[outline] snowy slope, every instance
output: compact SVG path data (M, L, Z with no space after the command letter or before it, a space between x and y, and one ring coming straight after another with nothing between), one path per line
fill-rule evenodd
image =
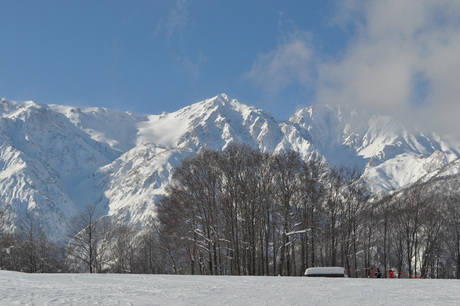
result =
M53 111L46 105L40 105L31 101L18 103L2 100L0 104L0 170L0 200L8 209L11 219L28 216L33 217L38 217L53 238L60 238L65 232L65 225L69 217L75 214L84 203L85 199L81 197L82 193L79 187L85 187L84 182L95 170L116 158L120 153L112 149L104 143L96 141L70 123L66 117Z
M123 152L130 149L136 145L135 141L137 136L139 123L147 120L147 116L111 110L104 108L88 108L84 109L67 106L53 105L49 105L50 109L54 111L62 114L74 125L90 136L94 140L105 144L118 151Z
M190 149L195 151L204 146L209 147L223 149L228 143L233 142L245 143L255 148L259 148L263 150L273 151L283 135L279 125L271 115L259 109L245 105L234 99L230 99L224 93L213 98L191 105L171 114L164 113L157 116L149 116L149 120L141 124L136 144L154 143L167 148L175 148Z
M109 214L116 219L140 224L155 215L155 204L165 193L164 188L169 181L174 167L179 164L180 160L203 147L218 149L224 149L228 144L233 142L244 143L264 151L273 152L283 137L282 129L272 116L263 111L245 105L224 95L220 95L210 99L193 104L176 112L148 116L147 120L139 122L136 140L136 146L125 153L112 163L101 169L107 182L102 197L107 202L109 209Z
M460 298L458 287L458 280L410 279L375 279L284 277L246 276L204 276L93 274L28 274L16 272L0 271L1 305L208 305L457 305Z
M363 110L359 111L347 107L313 106L297 112L290 120L309 132L313 137L313 142L316 148L333 164L342 164L353 165L363 172L363 179L367 181L374 191L398 189L413 183L427 176L434 176L436 171L457 159L460 155L460 144L457 140L440 136L435 133L420 130L415 127L405 125L394 118L371 114Z
M104 211L115 219L140 225L154 215L156 204L161 197L174 169L182 159L205 147L223 150L231 142L243 143L260 150L271 153L293 150L308 158L313 154L318 154L333 165L344 164L357 167L375 192L396 189L421 180L460 173L460 141L407 126L393 118L372 114L347 107L329 106L313 106L297 111L288 122L279 122L266 112L221 94L171 113L155 115L139 115L102 108L75 108L68 106L38 104L32 101L20 102L0 100L0 205L7 207L11 221L18 220L28 215L39 217L52 237L58 239L64 235L66 220L89 204L100 203Z
M104 203L108 208L108 215L122 222L132 222L139 226L155 215L156 204L165 194L164 190L172 174L173 168L179 164L181 159L190 154L190 152L177 149L171 149L160 147L150 144L145 144L136 147L130 150L112 163L100 169L99 178L99 182L105 182L101 187L101 197Z

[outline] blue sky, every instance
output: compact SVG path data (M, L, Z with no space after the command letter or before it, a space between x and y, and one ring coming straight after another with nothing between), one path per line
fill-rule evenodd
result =
M0 34L0 96L12 100L34 100L38 102L82 106L98 106L147 114L158 114L164 111L172 112L192 103L223 93L250 105L265 109L279 119L286 119L301 107L319 103L345 103L404 113L436 114L437 121L454 123L459 112L460 78L460 1L452 0L242 0L45 0L0 0L1 21Z

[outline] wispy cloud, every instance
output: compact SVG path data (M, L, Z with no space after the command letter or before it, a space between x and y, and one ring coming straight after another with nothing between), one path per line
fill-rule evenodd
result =
M201 55L195 60L191 60L188 58L178 58L177 60L179 64L182 68L191 78L192 83L193 83L197 82L200 76L201 69L203 65L207 60L207 58L202 55Z
M192 22L190 18L189 10L190 4L190 0L176 0L174 7L170 11L166 18L159 21L156 26L155 32L157 33L164 32L170 40L174 38L175 39L183 40L187 27L189 27Z
M190 15L190 7L192 3L192 0L176 0L173 8L169 12L166 18L159 21L156 27L156 33L162 33L166 35L171 48L171 53L180 72L189 76L192 83L197 82L200 76L200 72L203 65L207 60L207 57L201 54L201 53L192 59L191 53L186 44L185 38L187 33L187 29L193 25L193 21Z
M252 67L245 75L268 92L276 92L293 83L307 84L311 79L311 71L307 68L311 67L313 52L311 47L308 33L296 31L287 35L283 36L276 49L270 51L266 53L259 54Z

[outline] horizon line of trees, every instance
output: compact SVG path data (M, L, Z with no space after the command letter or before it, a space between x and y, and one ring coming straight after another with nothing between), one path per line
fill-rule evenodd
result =
M166 260L161 259L157 229L153 219L142 232L132 224L117 223L111 222L107 216L102 215L100 208L97 204L88 205L81 213L69 220L65 242L55 242L48 238L38 218L30 213L20 222L15 232L6 231L7 220L5 209L0 208L0 269L33 273L52 273L63 272L86 273L131 273L148 274L167 273L165 268L161 266Z
M5 210L0 208L0 268L28 272L153 273L220 275L274 275L301 276L307 267L324 266L343 266L351 277L366 277L371 268L394 269L415 277L460 278L460 194L456 188L447 184L418 184L389 195L373 195L360 178L360 173L355 169L327 165L315 156L306 161L292 151L272 155L255 150L247 146L232 144L222 151L206 149L185 159L175 170L166 195L158 205L157 216L140 229L131 224L115 223L102 214L97 204L91 205L69 221L66 244L59 244L49 240L36 217L31 213L19 222L18 230L13 233L7 231Z
M196 155L185 159L175 171L167 195L161 202L158 209L158 218L161 224L160 241L168 241L168 251L174 259L174 273L221 275L303 275L305 268L319 266L343 266L351 277L366 277L371 268L381 268L386 272L390 269L404 272L411 277L460 278L460 196L456 188L437 184L418 184L389 195L373 195L360 178L360 173L354 169L326 165L319 159L314 157L306 161L293 151L270 155L242 145L231 145L222 151L205 149Z

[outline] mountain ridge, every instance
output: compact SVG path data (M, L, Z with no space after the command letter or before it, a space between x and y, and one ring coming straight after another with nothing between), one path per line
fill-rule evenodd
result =
M87 204L100 203L106 213L114 219L140 226L155 216L156 204L165 193L165 188L175 168L183 158L205 147L221 150L231 143L241 143L271 154L292 150L298 152L305 160L316 154L334 165L345 164L357 167L374 192L395 190L421 180L427 180L438 175L454 175L459 173L460 142L433 133L407 127L392 117L375 115L363 110L358 111L348 106L310 106L296 112L289 120L280 122L264 110L246 105L223 94L192 104L174 112L155 115L141 115L101 108L81 108L58 105L39 104L32 101L14 102L4 99L0 99L0 205L8 208L11 224L22 216L32 214L43 220L45 227L57 241L62 237L67 221Z

